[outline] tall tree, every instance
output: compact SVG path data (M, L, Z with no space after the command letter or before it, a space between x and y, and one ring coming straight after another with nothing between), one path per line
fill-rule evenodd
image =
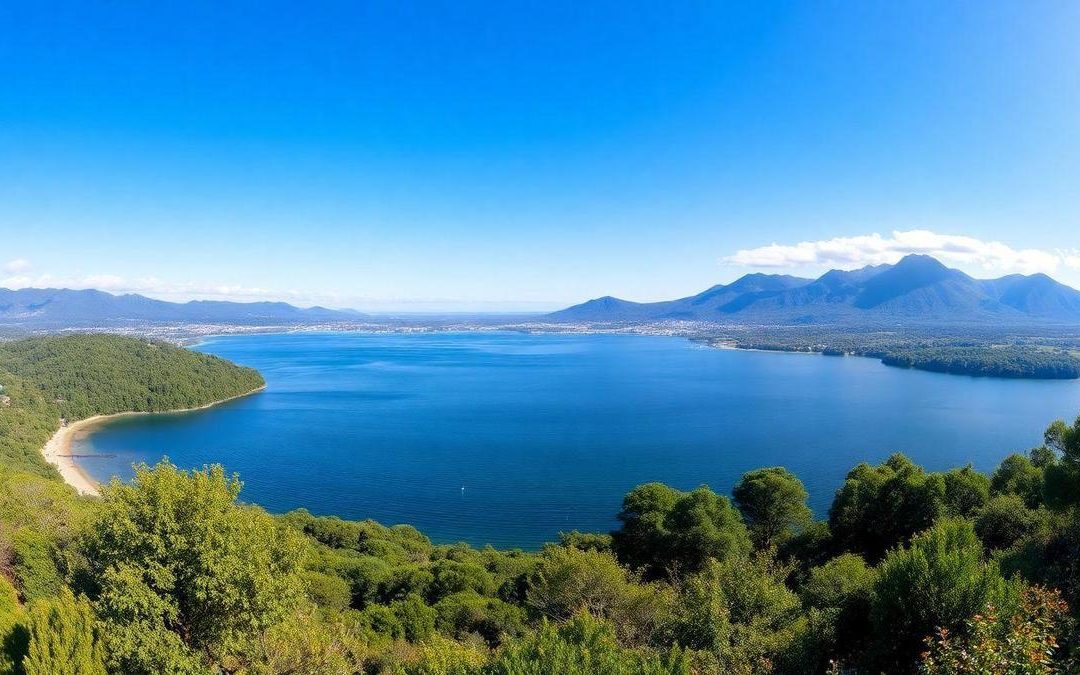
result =
M812 513L807 505L808 494L802 483L793 473L781 467L773 467L747 472L733 490L734 500L746 522L755 545L759 548L766 548L778 544L783 539L807 526L812 520Z
M1063 510L1080 503L1080 416L1070 426L1060 419L1051 424L1044 434L1046 446L1061 455L1060 461L1045 467L1045 483L1044 492L1047 504L1054 509Z
M944 478L939 474L929 474L900 453L892 455L885 463L874 467L864 463L857 466L849 473L842 487L837 492L830 510L830 528L841 549L863 555L870 563L879 560L889 548L903 543L914 534L929 527L946 512Z
M728 499L703 486L689 492L681 492L658 483L650 483L638 487L626 495L618 517L623 527L612 533L613 547L621 563L644 571L646 578L656 578L671 574L692 573L702 570L710 559L723 559L729 556L746 554L751 548L749 535L740 515Z

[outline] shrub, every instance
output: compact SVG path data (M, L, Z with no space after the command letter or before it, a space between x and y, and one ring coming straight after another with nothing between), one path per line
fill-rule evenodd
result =
M1017 675L1037 675L1071 671L1058 669L1054 658L1059 646L1059 636L1068 634L1074 625L1068 615L1068 606L1057 591L1036 587L1025 589L1021 597L1020 610L1008 618L1001 617L994 606L990 605L968 620L964 631L952 631L943 627L926 639L927 652L922 655L921 671L927 675L952 675L990 673Z
M800 591L804 605L808 610L807 624L799 635L798 660L804 663L815 663L818 670L824 671L829 661L848 661L864 646L869 632L871 600L876 574L874 568L868 567L861 557L853 554L843 554L811 570Z
M29 637L25 619L25 613L19 604L17 592L8 579L0 575L0 673L13 673L24 658L27 650Z
M959 469L954 469L943 474L945 507L949 515L960 517L971 517L986 505L989 499L990 487L990 480L984 475L975 471L970 465Z
M319 606L332 609L339 610L349 607L352 599L352 593L349 583L344 579L338 576L312 571L307 571L303 574L305 587L308 597Z
M639 675L689 675L690 667L687 658L678 650L662 655L625 649L618 644L613 626L581 612L559 628L545 621L538 632L508 645L484 672L493 675L547 675L553 673L564 675L623 675L630 672Z
M29 639L27 654L22 666L27 675L106 675L104 650L99 630L89 603L85 597L75 598L66 586L57 597L37 600L31 605L28 617Z
M565 621L583 610L596 617L610 620L619 638L626 644L646 643L658 627L667 620L672 601L670 593L656 584L642 584L637 576L619 565L610 553L551 546L543 551L542 560L530 578L526 599L527 605L538 614L558 622Z
M689 649L709 651L716 656L722 672L767 672L774 660L790 648L798 626L799 600L782 582L788 570L778 566L766 553L751 557L728 558L722 561L711 561L703 572L687 580L681 590L669 630L676 643Z
M63 579L56 562L56 551L53 542L43 533L23 527L14 534L14 571L24 598L28 601L58 595L63 587Z
M402 628L403 637L410 642L420 642L428 638L435 631L436 619L436 610L429 606L418 596L412 595L403 600L396 601L389 606Z
M474 633L480 636L490 645L496 646L507 636L516 636L524 632L524 614L521 609L494 598L485 598L470 590L445 597L435 605L437 630L449 636L460 639Z
M912 668L926 636L941 627L951 631L962 627L965 621L990 603L1000 604L1008 599L1006 586L995 564L984 561L982 546L969 522L961 520L944 520L934 527L914 538L909 548L892 550L881 564L874 587L871 616L876 648L875 659L879 667L887 672L900 672Z
M398 616L389 606L375 604L368 607L357 615L358 624L373 636L380 637L386 637L396 640L403 639L405 635L404 629Z
M585 533L574 530L570 532L559 532L559 542L561 546L583 550L608 551L612 550L612 537L610 534L594 533Z
M362 556L345 558L339 557L332 561L331 566L335 574L347 580L349 584L352 598L351 602L352 606L361 609L378 600L386 595L385 590L392 571L392 566L381 559L366 555Z
M433 578L429 591L429 598L432 602L436 602L442 598L455 593L471 590L483 595L491 595L495 593L495 583L490 573L480 565L445 559L435 562L431 570Z
M99 513L81 546L88 562L95 608L105 625L111 669L134 673L190 670L202 661L220 662L297 608L304 593L300 565L303 548L301 539L258 508L236 505L241 483L216 466L202 471L185 472L163 461L153 469L140 465L131 484L115 482L103 489Z
M1010 548L1017 542L1046 523L1045 510L1034 510L1027 507L1023 497L1015 494L1001 494L992 498L979 514L975 521L975 531L988 550L1001 550Z

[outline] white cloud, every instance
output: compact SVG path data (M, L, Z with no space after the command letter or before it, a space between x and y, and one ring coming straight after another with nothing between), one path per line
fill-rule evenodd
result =
M982 240L969 236L941 234L926 230L893 231L889 237L874 234L801 242L791 245L772 244L756 248L741 250L720 260L723 264L746 267L768 268L825 266L843 269L852 269L868 265L893 263L908 254L927 254L951 265L997 273L1053 273L1063 265L1080 269L1080 251L1049 251L1037 249L1015 249L1001 242Z
M26 273L32 268L32 264L26 259L19 258L8 262L3 266L3 270L5 273L14 275Z
M1062 250L1058 252L1060 254L1066 267L1074 269L1080 270L1080 249L1072 249L1068 250Z

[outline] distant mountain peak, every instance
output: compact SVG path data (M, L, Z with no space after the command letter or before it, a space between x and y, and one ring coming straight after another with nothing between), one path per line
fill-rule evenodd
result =
M744 275L725 287L729 289L781 290L811 283L812 280L789 275L761 273L757 272Z
M716 285L699 294L673 301L642 304L607 297L588 302L549 315L555 321L633 321L642 322L680 319L726 323L758 324L891 322L906 321L934 323L1023 322L1038 321L1080 325L1080 292L1041 274L1028 276L1014 275L993 280L978 280L925 254L909 254L893 265L868 266L855 270L830 270L814 281L780 274L748 273L728 285Z
M916 266L914 265L926 266L943 269L949 269L937 259L930 255L924 254L911 253L904 256L893 267Z

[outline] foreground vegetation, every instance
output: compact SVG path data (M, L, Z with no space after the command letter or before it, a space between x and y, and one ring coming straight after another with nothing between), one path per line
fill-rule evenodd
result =
M748 472L727 497L705 487L686 492L653 482L626 494L614 533L569 533L536 553L435 544L411 527L315 516L301 509L278 517L239 501L241 482L218 467L186 472L167 463L139 468L133 481L106 486L100 499L79 498L58 480L8 467L0 491L0 673L356 673L456 674L600 673L1065 673L1078 671L1075 621L1080 598L1080 421L1050 425L1042 447L1006 458L991 476L966 467L942 473L927 472L901 455L853 468L836 494L827 520L814 522L799 479L780 467Z

